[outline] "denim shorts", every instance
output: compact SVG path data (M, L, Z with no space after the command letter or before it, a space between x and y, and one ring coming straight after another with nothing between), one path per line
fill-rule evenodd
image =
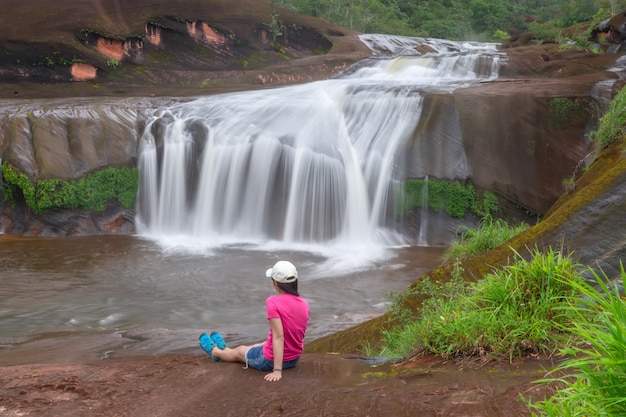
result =
M274 366L274 362L269 360L265 358L262 352L263 350L263 346L258 346L249 349L246 353L246 367L250 366L251 367L261 371L269 372L273 370ZM299 359L297 358L289 361L283 361L282 369L286 369L290 368L295 367Z

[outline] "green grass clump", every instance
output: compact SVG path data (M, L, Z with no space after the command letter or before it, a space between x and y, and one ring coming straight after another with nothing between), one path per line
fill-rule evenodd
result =
M571 325L571 313L562 307L569 304L576 293L571 283L580 281L579 266L570 259L551 249L543 254L536 248L530 260L526 260L519 255L513 264L494 271L475 283L464 282L460 273L447 283L434 283L427 279L418 288L426 297L419 318L415 321L383 332L384 342L383 355L406 356L420 351L439 355L445 358L489 355L512 358L532 354L549 356L561 347L565 329Z
M443 256L445 260L462 260L478 253L485 252L502 244L528 228L527 224L521 223L510 225L502 219L495 219L490 216L486 216L481 221L477 228L463 227L458 238L453 241L450 246L445 252Z
M558 128L566 128L579 121L585 122L588 116L588 110L589 104L584 100L577 100L561 97L551 99L550 104L550 112L549 114L551 126Z
M606 149L611 144L621 138L626 132L626 87L621 89L611 101L609 110L607 112L601 119L599 129L592 133L592 138L598 143L600 150Z
M574 317L573 326L565 329L584 342L580 345L563 349L562 353L570 356L570 359L560 364L551 374L560 376L545 379L537 382L553 384L559 390L550 398L535 404L529 404L533 416L560 417L606 416L626 416L626 302L621 297L619 289L609 282L605 275L601 278L594 273L597 286L580 281L570 283L581 296L576 302L562 307L564 313ZM621 274L622 281L626 280L626 275L622 265Z

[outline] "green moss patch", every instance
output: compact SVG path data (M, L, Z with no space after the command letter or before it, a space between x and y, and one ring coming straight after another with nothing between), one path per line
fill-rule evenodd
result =
M426 206L437 212L443 208L450 217L462 217L469 211L481 217L497 212L499 208L498 199L493 193L485 192L480 197L476 192L472 184L468 183L465 184L458 181L451 182L422 179L409 179L406 185L405 210L409 211Z
M87 175L76 181L67 181L60 179L50 179L38 181L34 183L24 174L18 171L8 163L2 163L3 191L5 202L9 202L15 198L17 192L21 192L28 206L34 213L39 214L49 210L60 209L81 209L102 211L110 200L117 199L124 207L129 208L133 207L138 186L138 168L122 168L110 167Z

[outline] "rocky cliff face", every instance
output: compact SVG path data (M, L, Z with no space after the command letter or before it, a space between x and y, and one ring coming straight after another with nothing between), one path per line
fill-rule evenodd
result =
M3 9L11 12L0 15L0 22L4 29L0 35L0 97L119 96L178 96L208 94L216 92L260 88L277 84L296 83L322 79L344 68L348 64L369 55L369 49L356 40L355 33L322 21L275 7L265 0L187 0L179 2L152 2L148 0L91 3L60 0L53 4L42 0L27 2L8 0L3 3Z
M575 92L569 83L549 82L554 94L547 94L534 83L532 88L512 82L497 82L493 85L458 90L451 95L434 95L426 97L424 107L426 113L420 122L423 126L411 149L408 165L410 177L421 178L428 174L432 177L443 178L459 178L462 171L469 171L473 183L480 188L492 191L505 200L530 212L540 214L545 213L564 190L563 181L573 176L589 151L585 133L593 118L589 111L593 106L593 100L589 95ZM567 108L567 115L556 115L553 107L560 99ZM456 168L460 173L440 171L438 167ZM422 167L430 167L430 173L425 171ZM568 120L557 121L560 116Z
M0 59L0 96L12 96L0 108L0 158L28 176L31 181L54 179L74 180L102 168L136 166L138 140L151 111L174 100L157 97L196 95L309 81L328 77L371 53L354 33L256 1L239 0L236 8L217 0L206 2L190 0L179 6L149 5L143 1L103 7L95 13L91 5L60 2L58 13L44 16L29 3L7 0L15 18L3 33L0 42L7 52ZM426 96L426 114L421 117L420 133L409 146L407 160L409 177L424 177L423 167L428 165L431 177L455 178L454 173L437 172L431 162L463 155L457 164L465 164L475 185L498 194L509 206L543 215L564 191L564 180L577 177L591 151L586 137L612 93L622 85L621 72L611 69L619 55L561 51L554 44L507 49L507 61L497 82L444 94ZM2 229L8 233L40 235L132 232L132 212L112 203L105 213L97 215L85 212L50 213L32 216L19 198L12 204L3 204ZM139 96L144 98L83 98L96 95ZM24 29L29 21L38 25L38 35ZM593 93L597 86L604 83L604 98ZM23 99L27 97L60 97L55 99ZM427 142L421 141L420 136L432 138ZM72 10L65 17L60 10Z

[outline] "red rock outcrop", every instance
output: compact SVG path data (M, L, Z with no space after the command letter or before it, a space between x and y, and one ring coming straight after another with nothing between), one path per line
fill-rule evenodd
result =
M97 76L97 69L90 64L80 63L75 63L71 65L70 71L73 79L77 81L83 81L95 79Z

